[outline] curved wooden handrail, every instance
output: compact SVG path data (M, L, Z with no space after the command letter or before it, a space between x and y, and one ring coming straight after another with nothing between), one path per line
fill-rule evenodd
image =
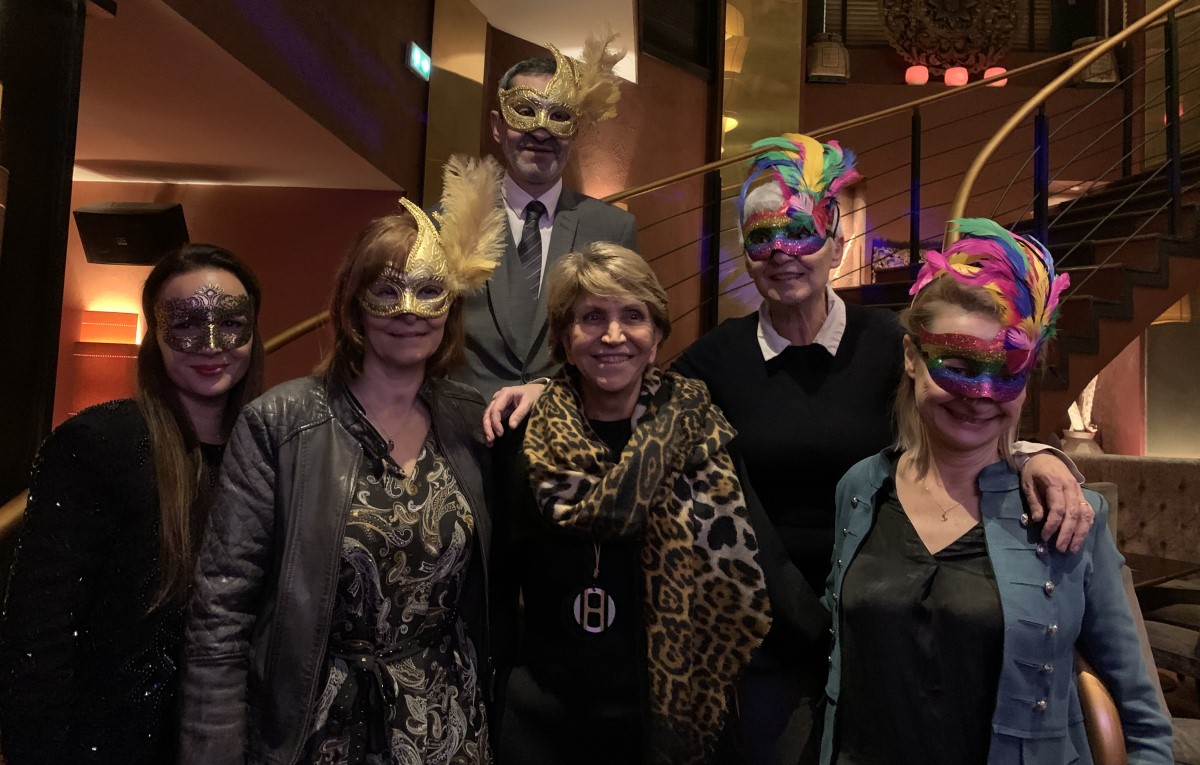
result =
M330 321L330 311L325 310L298 323L267 340L264 345L265 353L270 354L278 350L312 331L317 329Z
M29 495L28 490L24 490L0 506L0 539L4 539L20 522L23 518ZM6 574L0 573L0 579Z
M1031 113L1077 74L1105 53L1140 32L1159 23L1159 19L1187 0L1168 0L1164 4L1144 16L1115 35L1091 46L1082 56L1013 113L985 145L970 165L951 205L943 246L947 247L957 240L958 233L948 221L965 217L966 205L974 185L984 166L996 150ZM1200 9L1196 8L1177 15L1178 18Z

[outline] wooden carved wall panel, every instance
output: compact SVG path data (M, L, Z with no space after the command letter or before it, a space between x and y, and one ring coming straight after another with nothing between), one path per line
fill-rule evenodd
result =
M998 63L1009 50L1015 29L1024 10L1020 0L880 0L880 10L890 43L908 63L925 65L936 75L942 74L947 67L962 66L973 72L980 72Z

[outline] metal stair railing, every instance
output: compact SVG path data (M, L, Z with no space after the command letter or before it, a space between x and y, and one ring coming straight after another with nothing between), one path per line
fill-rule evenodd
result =
M972 82L958 88L949 88L859 117L803 131L818 138L836 136L846 131L880 123L891 118L919 114L922 109L954 99L1003 79L1013 83L1025 76L1038 73L1101 47L1107 41L1099 41L1088 46L1058 54L1010 70L1001 75ZM641 197L701 178L752 158L758 152L748 150L604 197L605 202L635 203ZM718 272L722 266L728 267L732 259L709 255L715 241L735 232L732 226L718 226L706 231L701 231L656 252L642 252L651 263L688 248L699 248L708 268ZM863 231L854 241L884 232L895 233L889 228L908 217L911 231L919 231L919 214L944 207L948 200L935 200L913 207ZM266 349L270 354L322 326L328 321L327 313L321 312L267 340ZM879 199L867 202L872 205L894 200L920 187L919 182L914 188L913 179L920 179L920 168L899 164L870 170L869 178L878 179L909 169L910 179ZM674 212L639 227L639 236L686 215L704 212L729 201L723 192L715 198ZM911 131L897 130L892 137L859 152L861 167L865 164L870 154L914 137ZM739 288L735 286L707 296L701 303L673 316L676 320ZM979 119L992 112L999 112L1012 108L1020 99L1013 99L990 107L974 116ZM967 142L924 157L925 161L970 148L978 142ZM843 281L867 271L868 265L844 270L833 278ZM927 137L940 130L952 130L952 124L926 125L922 131ZM702 274L697 272L670 285L675 286ZM912 256L919 255L920 241L912 243ZM933 180L945 182L955 176L945 175ZM929 242L932 236L917 237ZM1159 22L1152 20L1143 26Z

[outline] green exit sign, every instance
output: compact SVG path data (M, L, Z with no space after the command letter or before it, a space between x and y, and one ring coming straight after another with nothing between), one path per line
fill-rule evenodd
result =
M430 55L423 50L415 42L409 42L408 47L407 65L410 69L424 80L428 81L430 77L432 64Z

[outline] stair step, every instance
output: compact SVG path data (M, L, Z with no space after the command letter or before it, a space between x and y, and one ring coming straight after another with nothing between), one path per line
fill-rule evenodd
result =
M1059 271L1065 268L1110 263L1120 263L1131 269L1154 270L1158 269L1157 242L1162 238L1157 234L1140 234L1133 237L1118 237L1103 239L1095 239L1082 242L1067 242L1051 244L1047 248L1054 258Z
M1118 179L1089 191L1084 194L1085 198L1107 198L1112 199L1123 198L1139 186L1147 179L1154 175L1145 188L1161 182L1165 186L1168 170L1159 166L1154 166L1136 174ZM1185 187L1189 180L1200 180L1200 152L1194 152L1182 156L1181 167Z
M1058 271L1069 275L1071 282L1069 291L1109 300L1118 301L1126 299L1130 292L1130 281L1123 263L1109 263L1102 265L1092 265L1063 268Z
M1150 212L1165 211L1165 206L1170 198L1170 194L1165 182L1154 188L1147 187L1132 197L1125 195L1113 198L1095 198L1084 197L1073 206L1063 205L1049 210L1048 219L1051 228L1064 225L1079 220L1093 220L1101 218L1110 210L1120 206L1120 212ZM1181 197L1182 204L1189 205L1200 203L1200 188L1193 188L1184 191Z
M918 276L922 263L916 263L897 267L876 269L874 272L874 281L876 284L883 283L894 283L901 282L909 284L915 281Z
M1094 219L1074 221L1063 224L1058 224L1050 228L1049 239L1052 244L1078 241L1082 239L1102 239L1126 236L1134 233L1167 235L1169 231L1169 221L1166 211L1147 217L1147 213L1139 211L1122 211ZM1182 230L1189 234L1196 231L1200 205L1191 204L1183 207L1180 224Z
M1099 316L1104 315L1116 318L1124 314L1132 315L1132 310L1126 301L1108 299L1089 294L1072 294L1060 302L1060 313L1056 328L1058 335L1064 338L1074 337L1089 338L1094 334Z

